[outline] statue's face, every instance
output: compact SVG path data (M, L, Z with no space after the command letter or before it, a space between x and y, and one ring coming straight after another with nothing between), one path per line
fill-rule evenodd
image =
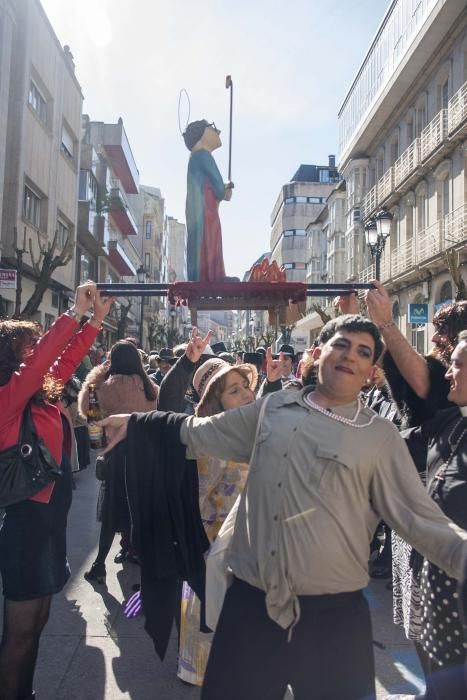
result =
M213 123L204 130L202 139L203 143L208 150L212 151L220 147L222 144L220 137L221 130L217 129L214 123Z

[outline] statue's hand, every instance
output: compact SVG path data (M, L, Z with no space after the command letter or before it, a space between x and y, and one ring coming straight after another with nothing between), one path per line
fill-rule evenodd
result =
M232 197L232 192L234 187L234 183L230 181L224 185L224 200L226 201L230 201Z

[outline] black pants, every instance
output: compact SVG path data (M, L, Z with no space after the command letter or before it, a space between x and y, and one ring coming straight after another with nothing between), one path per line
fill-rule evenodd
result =
M235 578L227 593L214 638L201 695L202 700L282 700L288 684L292 685L295 700L371 700L375 698L374 663L370 615L367 603L361 591L331 595L300 597L301 617L293 631L291 642L286 641L289 634L268 617L263 592Z

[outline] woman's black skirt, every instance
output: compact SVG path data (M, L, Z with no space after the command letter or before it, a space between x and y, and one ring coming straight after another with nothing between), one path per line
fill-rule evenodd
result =
M70 575L66 551L66 535L67 517L72 498L71 466L68 457L64 456L61 463L62 475L55 483L50 502L45 504L28 500L6 508L2 527L0 531L0 570L3 582L3 594L6 599L14 601L22 601L40 598L55 594L62 590Z

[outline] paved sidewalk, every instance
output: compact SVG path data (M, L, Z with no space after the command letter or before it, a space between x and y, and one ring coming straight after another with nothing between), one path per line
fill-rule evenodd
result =
M128 563L122 567L113 563L113 558L118 548L117 536L107 564L107 586L93 586L84 580L83 575L94 559L98 537L99 526L95 519L95 510L98 487L93 468L75 476L77 486L70 515L68 545L73 577L63 593L54 597L51 618L43 634L36 676L37 700L199 700L199 689L185 685L176 678L176 642L174 633L164 664L160 662L154 651L152 643L144 631L142 618L127 621L122 612L121 602L131 594L131 586L139 580L139 568ZM385 581L374 581L367 592L373 616L378 690L378 699L384 698L387 692L417 692L420 688L420 673L413 646L405 640L391 621L391 595L385 588Z

